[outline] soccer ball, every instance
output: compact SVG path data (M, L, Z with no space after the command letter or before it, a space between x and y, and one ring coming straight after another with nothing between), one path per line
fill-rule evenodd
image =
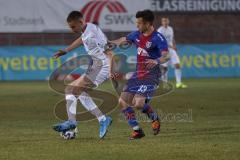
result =
M76 133L74 131L70 130L69 131L63 132L60 133L60 136L64 138L66 140L70 140L75 138L76 137Z
M60 135L62 137L66 140L68 140L75 139L75 138L77 134L78 133L74 130L68 130L70 131L61 132Z

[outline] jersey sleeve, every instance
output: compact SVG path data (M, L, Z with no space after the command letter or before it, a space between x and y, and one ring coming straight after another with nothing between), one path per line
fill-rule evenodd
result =
M126 36L126 40L133 42L134 42L137 37L138 33L139 32L135 31L130 33Z
M106 44L107 42L107 37L106 36L101 29L97 26L96 25L96 30L98 34L99 38L101 41L102 42Z
M162 28L160 26L157 31L157 32L162 33Z
M172 38L174 38L174 31L172 27L171 26L171 30Z
M156 42L157 44L156 45L160 52L161 53L163 51L168 51L168 45L166 40L163 35L162 36L159 32L157 35Z

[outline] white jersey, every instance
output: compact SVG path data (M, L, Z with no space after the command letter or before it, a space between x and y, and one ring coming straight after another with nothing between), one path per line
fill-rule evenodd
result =
M98 59L106 62L107 64L107 57L104 52L104 47L107 43L107 39L103 32L102 31L99 27L91 23L87 23L87 24L86 28L81 37L84 45L85 49L90 56L94 59Z
M104 82L104 81L108 79L110 70L110 65L109 60L105 53L104 54L105 49L104 48L107 43L107 38L99 27L91 23L87 23L87 24L86 28L81 37L86 51L91 57L93 61L92 62L91 66L90 66L85 74L93 83L94 84L97 86Z
M166 27L168 28L161 26L157 31L160 33L166 38L168 45L173 46L174 34L172 27L168 26Z

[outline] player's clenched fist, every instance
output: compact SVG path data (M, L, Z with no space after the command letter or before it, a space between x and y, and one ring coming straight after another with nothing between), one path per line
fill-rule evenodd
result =
M54 54L53 58L57 59L58 58L61 56L65 55L67 52L63 50L60 50Z
M149 69L153 68L154 67L159 64L157 60L153 59L147 59L145 63L146 64L146 68Z
M109 76L109 78L114 80L119 78L120 74L119 76L119 73L110 73Z

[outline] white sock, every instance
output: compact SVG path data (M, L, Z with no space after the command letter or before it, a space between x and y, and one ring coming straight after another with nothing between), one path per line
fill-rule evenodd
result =
M135 126L134 125L133 130L139 130L140 129L139 125Z
M168 71L167 70L165 71L164 72L161 77L162 77L162 81L164 82L168 82Z
M66 108L68 116L68 120L75 121L76 121L77 104L77 99L74 95L70 94L68 94L65 96L66 102Z
M181 83L181 69L175 69L176 84L177 83Z
M95 115L99 122L103 120L104 122L106 119L106 117L100 110L92 99L86 92L82 92L80 96L78 98L86 110L90 111L93 115Z

